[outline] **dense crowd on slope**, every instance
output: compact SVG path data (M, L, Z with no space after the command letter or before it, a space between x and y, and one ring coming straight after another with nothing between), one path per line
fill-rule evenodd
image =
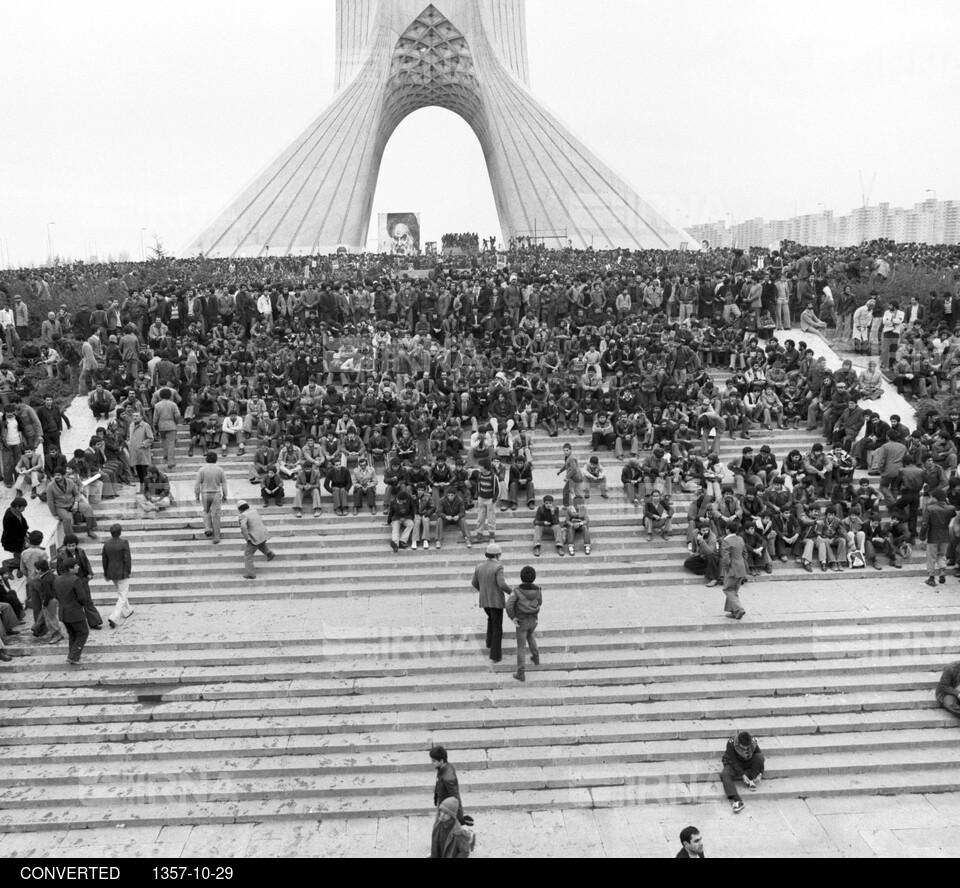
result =
M170 504L170 482L152 456L151 442L164 439L167 467L174 465L173 438L178 425L188 425L192 451L237 448L264 503L320 514L326 498L339 514L386 511L393 549L442 544L444 528L453 523L466 542L495 535L497 510L531 508L538 555L544 528L560 554L572 554L578 532L590 552L589 517L583 501L593 487L610 496L599 450L616 459L621 491L636 506L647 536L672 534L677 493L694 494L685 516L690 568L719 579L720 537L732 529L745 540L749 572L767 571L793 557L807 569L876 563L882 553L897 567L904 544L917 537L921 497L940 491L954 499L960 416L928 415L921 430L883 422L868 409L887 366L901 388L923 395L954 382L960 351L951 304L957 297L957 248L878 244L864 250L658 252L548 250L513 242L504 254L483 253L458 270L436 264L420 277L392 255L178 260L7 273L0 282L11 298L0 314L6 345L0 392L16 430L1 429L5 483L44 497L58 513L88 512L127 483L137 483L139 508L150 514ZM31 360L76 383L102 425L86 449L59 455L60 413L19 403L17 371ZM587 434L597 455L582 467L568 455L562 507L535 495L532 467L536 434ZM723 435L748 440L756 427L796 427L802 422L825 438L806 453L746 447L732 463L718 457ZM820 329L847 323L860 351L871 350L883 366L832 372L805 345ZM940 272L943 286L925 298L899 304L890 279L905 265ZM49 489L57 471L77 492L68 510ZM855 465L876 471L880 485L850 483ZM94 292L95 302L70 310L77 292ZM851 287L877 288L861 307ZM468 528L467 514L477 508L476 527Z

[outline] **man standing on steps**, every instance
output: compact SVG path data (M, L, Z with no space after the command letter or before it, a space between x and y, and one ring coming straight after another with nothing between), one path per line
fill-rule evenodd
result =
M572 498L584 495L584 478L577 460L572 454L572 446L567 442L563 447L564 462L557 475L565 474L565 479L562 502L564 507L569 506Z
M745 540L739 535L740 527L739 521L734 520L727 528L727 533L721 541L721 569L724 581L723 590L726 597L725 607L726 615L739 621L745 614L745 610L742 606L739 599L739 589L743 582L749 576L744 557Z
M757 789L762 778L765 760L755 739L747 731L739 731L727 744L722 759L723 768L720 774L721 781L726 795L732 806L733 814L743 811L744 805L735 786L735 781L742 781L752 792Z
M129 603L129 581L132 566L129 542L121 538L122 528L120 524L116 523L110 527L110 539L105 542L102 549L102 561L105 579L113 583L117 593L117 602L108 619L109 628L114 629L134 613L134 609Z
M89 635L86 613L80 592L80 584L78 576L80 565L79 560L68 556L60 565L60 574L54 581L54 589L59 605L59 619L66 627L69 640L69 648L67 656L67 664L79 667L82 652Z
M496 530L496 504L500 497L500 481L493 469L490 459L481 459L479 463L480 470L477 480L477 525L473 534L478 542L482 541L482 533L487 533L491 542L494 538Z
M521 568L521 584L515 587L506 604L507 615L516 624L517 654L517 671L512 675L517 681L525 682L525 648L529 646L533 665L540 665L539 651L535 636L535 631L538 624L538 617L542 604L542 592L540 587L535 584L536 570L530 565Z
M500 662L502 658L502 632L503 614L506 602L505 596L512 593L511 587L505 583L503 568L499 560L502 553L500 546L492 542L485 549L485 561L476 567L471 584L479 593L479 606L484 609L487 615L486 641L485 648L489 650L489 657L492 662Z
M931 490L930 499L923 511L918 537L926 543L926 559L928 576L925 582L930 586L936 586L938 573L940 585L946 583L946 558L947 547L950 541L950 526L957 513L955 508L947 503L945 490L939 487Z
M48 452L51 446L56 446L59 450L62 430L64 425L69 429L72 425L67 417L54 402L53 397L48 395L44 399L44 404L36 410L41 426L46 449Z
M257 551L262 552L270 563L275 557L275 553L268 546L268 532L258 512L245 501L241 500L237 505L240 514L239 523L241 533L245 541L244 562L244 571L243 578L248 579L255 579L254 566L254 556Z
M181 420L181 414L179 408L172 398L172 393L169 388L163 388L159 393L160 399L154 407L153 426L161 438L167 468L171 469L176 467L175 449L178 424Z
M141 412L137 411L133 415L132 421L128 429L127 442L128 463L136 473L140 483L140 489L143 490L147 467L152 465L152 458L151 449L154 439L153 431Z
M199 469L195 485L195 495L203 510L204 532L205 536L212 539L213 544L219 544L221 537L220 516L221 518L221 504L227 502L227 485L225 473L221 467L217 465L217 452L211 449L206 456L206 464Z
M438 745L432 747L429 752L430 759L437 773L434 795L434 807L439 806L448 798L455 799L457 804L456 819L461 825L465 819L456 771L453 765L449 763L447 752L443 746Z
M2 537L0 537L0 546L9 553L19 562L21 555L27 543L29 528L28 522L23 513L29 503L21 496L15 496L10 505L3 516L2 525Z

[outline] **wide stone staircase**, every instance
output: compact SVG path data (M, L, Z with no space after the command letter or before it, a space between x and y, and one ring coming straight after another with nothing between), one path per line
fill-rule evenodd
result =
M0 670L0 830L25 832L139 823L192 824L428 813L434 776L425 753L433 743L445 744L456 764L469 812L693 802L723 798L717 778L719 755L736 728L756 732L769 759L762 797L954 791L960 787L955 719L936 707L932 691L944 663L957 657L955 581L928 607L893 613L841 612L754 618L739 624L718 619L682 619L685 588L704 581L684 571L683 494L676 495L679 528L670 541L647 542L635 507L624 498L614 455L601 452L611 498L590 497L593 554L558 558L546 539L539 560L531 555L531 513L525 507L499 514L497 535L512 582L523 563L534 563L552 601L582 602L582 620L545 621L541 637L542 664L523 686L511 679L513 642L507 637L503 663L491 665L478 632L428 616L385 627L338 619L337 607L355 597L389 600L403 595L441 602L466 594L482 548L466 549L451 528L444 549L391 552L382 514L336 517L325 494L320 518L295 518L291 506L262 509L278 558L269 565L258 555L258 580L243 580L235 501L259 498L248 478L252 451L222 460L231 485L220 546L205 540L191 488L202 456L187 457L183 431L172 479L178 504L152 521L137 515L130 491L97 507L102 525L120 520L134 552L136 618L116 632L93 633L81 672L67 669L62 646L17 645L27 653ZM840 579L867 588L917 582L925 572L919 550L901 570L805 573L791 561L750 583L783 594ZM533 442L538 493L561 494L561 444L568 440L583 463L590 455L589 434L550 438L540 431ZM201 619L247 611L259 631L234 638L222 632L213 640L165 631L167 620L206 606ZM676 620L658 625L626 625L593 606L627 596L677 597ZM802 431L755 431L750 445L769 443L780 460L794 445L805 452L818 436ZM287 610L303 614L296 631L272 632L269 614ZM113 605L112 589L99 577L91 586L101 611ZM738 455L745 441L723 439L723 459ZM99 574L100 543L83 543Z
M693 802L721 798L716 775L722 746L737 727L748 725L761 741L770 762L761 793L766 798L951 791L960 788L956 721L935 706L931 692L940 664L955 654L954 609L907 619L878 617L767 621L738 625L550 629L541 637L542 663L526 686L516 686L506 662L492 669L480 649L481 637L468 631L445 637L399 630L215 645L168 642L125 645L122 632L97 639L83 673L66 670L61 653L42 647L3 677L2 757L0 761L0 831L29 831L129 824L192 824L422 813L429 808L432 775L425 751L442 742L456 762L469 810L568 808Z

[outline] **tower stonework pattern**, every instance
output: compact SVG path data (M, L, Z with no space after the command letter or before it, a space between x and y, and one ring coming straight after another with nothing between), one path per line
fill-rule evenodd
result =
M427 106L441 106L461 116L472 128L482 147L504 238L540 232L562 237L552 245L563 246L568 239L575 248L608 247L676 249L691 237L667 221L535 99L529 90L524 0L439 0L424 7L423 0L337 0L336 95L323 113L220 214L185 250L184 255L245 256L327 253L345 245L351 252L364 250L380 164L388 140L399 123L411 112Z

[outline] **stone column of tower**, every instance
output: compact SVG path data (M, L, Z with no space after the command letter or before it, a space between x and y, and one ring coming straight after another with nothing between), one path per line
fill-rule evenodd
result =
M612 246L630 248L676 249L691 237L667 221L535 99L529 90L524 0L439 0L424 7L423 0L337 0L336 95L322 114L221 213L186 249L183 255L245 256L328 253L342 246L360 252L365 246L380 163L390 135L405 116L426 105L447 108L466 120L481 143L504 238L541 231L563 232L575 248Z

